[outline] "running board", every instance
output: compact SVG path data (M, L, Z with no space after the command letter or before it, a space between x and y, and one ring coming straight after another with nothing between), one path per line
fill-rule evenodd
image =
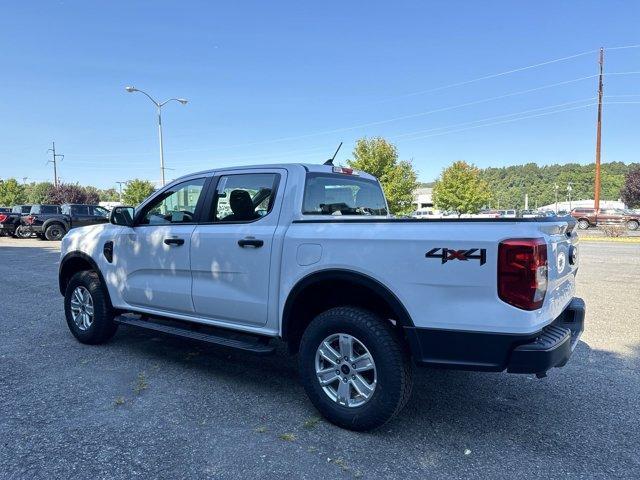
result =
M170 325L158 322L153 319L145 320L124 315L115 317L114 321L119 324L137 327L155 331L170 335L182 337L204 342L224 347L250 352L255 354L266 355L275 352L275 347L261 342L261 338L242 335L252 339L246 339L230 338L221 334L196 330L186 327Z

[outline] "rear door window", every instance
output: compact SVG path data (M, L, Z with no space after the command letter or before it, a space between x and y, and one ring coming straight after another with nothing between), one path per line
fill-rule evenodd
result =
M384 216L388 214L386 202L381 188L378 182L354 176L337 174L309 173L306 180L303 204L303 215L369 215Z

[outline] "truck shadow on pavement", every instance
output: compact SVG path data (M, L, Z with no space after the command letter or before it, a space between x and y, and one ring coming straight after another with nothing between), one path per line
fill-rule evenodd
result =
M548 450L547 438L550 433L569 430L579 436L578 429L595 416L601 415L622 418L623 410L616 407L632 401L638 393L638 372L640 368L640 345L631 346L629 355L592 349L582 340L565 368L551 370L547 378L539 379L532 375L471 372L438 369L416 368L413 395L404 411L394 420L380 430L367 434L375 437L414 434L418 440L427 432L437 441L449 443L464 438L475 443L488 436L505 435L513 442L527 444L532 449L539 449L541 454ZM260 357L166 336L151 334L131 328L122 328L110 344L119 349L136 351L136 356L147 357L150 364L168 362L174 368L186 368L215 383L229 385L247 395L272 399L274 409L280 401L302 416L314 415L315 411L297 380L297 358L289 355L282 343L274 356ZM577 448L570 434L555 440L572 450ZM619 435L617 428L626 428L618 422L608 422L604 430L611 429L608 434ZM637 386L627 389L611 388L612 384L633 384ZM344 431L341 435L362 435ZM341 430L327 423L327 428Z

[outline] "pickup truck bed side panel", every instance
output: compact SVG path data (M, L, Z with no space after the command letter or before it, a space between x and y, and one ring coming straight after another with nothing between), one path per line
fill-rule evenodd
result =
M351 270L367 275L388 287L400 300L407 310L416 327L510 333L531 333L539 330L558 316L573 296L575 266L566 268L562 276L558 276L552 266L556 260L551 234L540 231L566 227L566 222L545 223L543 228L540 224L529 222L496 222L471 225L465 222L379 222L355 223L337 221L317 223L296 222L288 229L284 249L280 304L283 309L288 294L299 280L316 271L331 269ZM497 250L499 241L509 238L531 238L544 237L552 244L549 250L549 288L542 308L535 311L524 311L502 302L497 296ZM443 247L452 250L477 249L477 254L485 250L486 259L483 264L480 259L455 259L443 263L437 256ZM311 248L320 253L314 262L300 261ZM567 237L563 232L555 240L567 243ZM434 256L430 258L425 255L434 249Z

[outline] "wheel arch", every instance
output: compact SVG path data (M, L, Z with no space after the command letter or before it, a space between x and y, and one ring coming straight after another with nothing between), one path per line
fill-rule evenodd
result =
M47 228L52 225L57 224L61 225L65 230L65 232L69 230L69 225L63 220L57 218L51 219L50 219L43 222L42 229L43 233Z
M386 319L393 320L392 324L399 329L403 327L410 327L414 325L409 313L395 294L387 287L379 281L364 273L343 269L331 269L314 272L300 279L290 291L284 306L282 314L282 337L288 344L291 351L296 351L305 328L317 314L330 308L341 306L357 306L370 310Z
M64 297L66 290L66 288L72 276L77 272L90 270L95 271L103 285L107 286L96 262L88 255L82 252L68 252L60 262L59 273L59 288L60 292Z

